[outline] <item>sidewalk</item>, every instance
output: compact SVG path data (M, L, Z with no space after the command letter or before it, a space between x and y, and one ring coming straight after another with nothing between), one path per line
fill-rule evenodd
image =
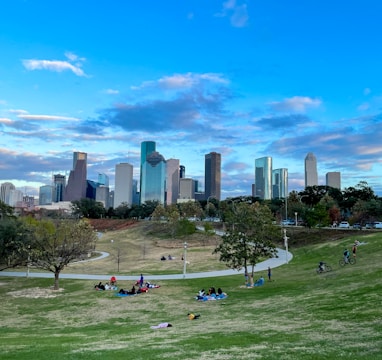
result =
M239 271L237 270L228 269L226 270L217 271L194 273L163 275L144 275L145 280L151 281L164 280L187 279L192 279L216 277L233 275L244 274L244 269ZM286 264L293 259L292 253L286 251L278 248L277 251L277 257L269 259L257 264L254 269L255 272L267 271L268 267L275 268L280 266ZM76 279L101 281L102 280L106 281L110 279L110 275L75 274L70 274L60 273L60 279ZM0 272L0 277L26 277L26 272ZM40 278L54 278L54 273L43 273L29 272L29 277ZM125 281L138 280L138 275L130 276L118 275L118 280ZM108 253L101 253L100 257L92 259L92 261L108 256Z

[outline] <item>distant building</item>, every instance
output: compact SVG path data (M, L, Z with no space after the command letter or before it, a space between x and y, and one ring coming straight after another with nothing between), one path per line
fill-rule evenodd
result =
M284 168L279 168L281 169L276 169L272 170L272 198L275 199L279 199L283 198L285 199L288 195L288 169Z
M99 173L98 176L98 183L101 185L105 185L103 186L109 187L109 178L106 174L102 173Z
M214 152L205 155L205 200L211 197L216 199L220 201L221 197L221 154Z
M53 201L52 202L54 186L48 185L44 185L39 188L39 205L51 205Z
M0 187L0 200L4 203L8 205L10 205L10 193L11 191L16 189L14 185L13 184L9 182L4 182L6 183L2 183Z
M152 152L156 151L156 143L153 141L145 141L141 143L141 152L140 173L140 189L139 187L140 195L140 203L143 204L144 202L141 197L142 197L143 192L142 191L142 187L143 189L145 183L148 181L143 173L143 169L146 165L148 154L149 156Z
M166 162L166 201L167 205L176 204L179 196L179 183L180 179L179 174L179 170L180 168L178 159L168 159Z
M272 199L272 157L263 157L261 158L255 159L255 196L261 199L268 200Z
M109 187L104 185L99 185L96 189L96 196L95 200L98 202L102 203L103 205L106 210L110 207L109 202Z
M166 190L166 176L167 172L166 167L166 162L163 156L158 152L154 151L147 155L146 160L142 166L141 181L141 190L140 197L141 205L148 201L157 201L164 205L166 202L166 196L165 198Z
M317 162L316 158L314 154L310 152L306 155L305 162L305 188L311 186L317 186L318 184Z
M184 165L180 165L179 170L179 177L181 178L185 178L186 176L186 170Z
M19 190L15 189L9 191L8 205L14 207L22 207L23 205L23 192Z
M87 182L87 153L79 152L73 152L73 170L70 171L70 173L67 185L65 189L64 197L64 201L71 201L80 200L86 198Z
M53 190L52 201L55 202L59 202L63 201L66 183L66 179L65 175L57 174L56 173L53 177Z
M116 165L115 172L115 176L114 199L114 208L116 208L125 202L128 206L131 206L133 202L133 165L126 163L121 163Z
M177 202L183 202L187 200L195 200L195 182L193 179L189 178L183 178L181 179L180 180L180 189L179 200L181 200Z
M341 173L339 172L328 172L326 175L326 186L329 186L334 188L341 189Z

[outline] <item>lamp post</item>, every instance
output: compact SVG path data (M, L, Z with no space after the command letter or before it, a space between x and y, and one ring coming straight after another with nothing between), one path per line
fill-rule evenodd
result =
M286 262L288 265L288 237L286 235L286 229L283 229L284 236L283 236L285 248L286 248Z
M183 278L185 278L186 274L186 267L187 261L186 263L187 247L187 242L184 242L184 248L183 263L184 261L183 266Z
M30 265L30 252L31 248L29 244L28 247L28 252L27 267L27 272L26 276L27 278L29 277Z
M298 220L298 214L299 213L295 212L295 225L297 228Z

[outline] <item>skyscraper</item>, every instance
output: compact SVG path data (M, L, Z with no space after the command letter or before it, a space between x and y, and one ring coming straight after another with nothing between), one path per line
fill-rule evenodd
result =
M54 187L50 185L44 185L39 188L39 205L51 205L52 203L52 199L53 191Z
M64 193L66 184L66 179L65 175L57 174L56 173L53 177L53 188L54 186L52 200L54 202L58 202L63 201L64 197Z
M166 184L166 162L163 156L159 152L154 151L147 155L146 160L142 166L141 181L141 190L140 199L141 205L148 201L158 201L162 204L165 204L166 200L165 196Z
M70 171L70 173L67 185L65 189L64 198L65 201L71 201L80 200L86 198L87 180L87 153L79 152L73 152L73 170Z
M317 161L315 156L313 153L309 152L306 156L305 161L305 188L309 186L314 186L318 185L318 184Z
M116 165L115 172L115 179L114 202L114 208L116 208L122 204L122 203L126 203L129 207L132 205L133 183L133 165L126 163L121 163Z
M275 199L286 198L288 195L288 169L284 168L279 168L281 169L276 169L272 170L272 198Z
M339 172L328 172L326 175L326 186L329 186L334 188L341 189L341 173Z
M141 198L142 194L142 190L143 184L146 180L144 177L143 172L143 168L145 165L147 160L147 156L153 152L156 151L156 143L153 141L145 141L141 143L141 152L140 173L140 201L141 205L143 203Z
M176 204L179 196L179 179L180 181L179 171L180 167L179 166L179 160L177 159L169 159L165 162L167 163L166 169L167 167L166 182L166 201L167 205Z
M272 198L272 157L263 157L261 158L255 159L255 197L259 197L260 199L269 200Z
M184 165L180 165L179 170L179 177L181 178L185 178L186 176L185 172L186 170Z
M220 201L221 197L221 154L214 152L205 155L205 201L210 197L214 198Z
M11 191L16 189L14 185L15 184L13 184L9 182L4 182L6 183L2 183L0 189L0 200L4 203L8 205L10 205L10 193Z

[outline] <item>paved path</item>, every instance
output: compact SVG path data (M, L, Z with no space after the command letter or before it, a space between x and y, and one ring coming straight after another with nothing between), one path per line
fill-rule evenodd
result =
M239 271L228 269L226 270L217 271L194 273L163 275L144 275L145 280L153 281L162 280L187 279L207 278L241 274L244 274L244 269ZM293 257L292 253L286 251L281 249L277 249L277 258L271 258L256 265L254 269L255 272L266 271L268 267L275 268L288 263ZM73 274L60 273L60 279L83 279L100 281L103 280L105 281L110 279L110 275ZM45 273L30 272L28 277L43 278L53 278L54 274L49 272ZM26 272L0 272L0 276L15 277L26 277ZM139 276L136 275L132 276L117 275L118 280L138 280ZM108 253L102 252L100 257L90 259L85 261L91 261L98 260L109 255Z

